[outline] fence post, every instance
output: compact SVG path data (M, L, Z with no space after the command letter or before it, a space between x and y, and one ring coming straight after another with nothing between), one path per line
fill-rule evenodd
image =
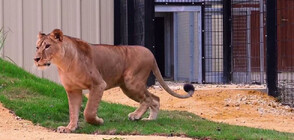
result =
M277 58L278 60L277 45L277 0L267 0L266 3L266 14L267 34L267 52L266 56L267 64L266 72L267 78L266 77L267 82L268 94L271 96L275 97L279 96L277 85L278 84L277 79L278 79L277 70Z
M153 54L154 52L154 33L154 16L155 18L154 1L152 0L145 0L144 6L145 16L144 22L145 22L144 26L145 30L144 37L145 47L147 47ZM151 73L149 77L147 82L147 86L150 86L155 84L155 78L153 74Z
M231 24L232 20L231 11L231 0L223 0L223 79L224 77L223 81L224 83L228 83L231 82L231 58L232 60L231 53L231 48L232 50L231 43Z
M127 22L128 26L127 24L128 40L128 45L138 45L136 44L135 43L134 33L135 23L134 15L135 9L134 4L134 0L127 0Z
M120 8L121 6L120 0L114 0L114 45L120 45L122 43L121 40L121 12L120 14L121 10Z
M261 84L264 84L264 0L260 0L260 80Z

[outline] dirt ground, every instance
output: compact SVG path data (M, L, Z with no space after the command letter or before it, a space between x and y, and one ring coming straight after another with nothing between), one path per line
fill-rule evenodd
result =
M243 86L238 86L231 87L214 85L196 85L197 90L192 98L186 99L180 99L173 97L167 93L158 86L153 86L148 90L161 98L161 110L181 110L190 112L212 121L221 122L236 125L245 126L275 130L283 132L290 132L294 133L294 109L287 106L283 106L272 98L261 92L249 90L253 88L255 89L261 87ZM60 134L39 126L34 125L29 121L23 120L15 115L10 111L2 106L0 102L0 139L43 139L41 140L49 139L100 139L123 138L128 140L139 139L170 139L168 140L177 139L189 139L187 138L169 137L147 136L124 136L102 135L70 134ZM133 101L123 94L120 88L115 88L105 92L103 96L104 101L123 104L137 107L139 104ZM181 84L174 85L170 84L172 89L179 93L184 94L184 92L181 88ZM240 90L240 88L245 89L247 90Z
M197 91L194 94L192 98L186 99L179 99L170 95L158 86L149 88L149 91L160 97L161 107L162 110L181 110L190 112L212 121L226 123L234 125L246 126L250 127L268 129L277 131L294 133L294 109L288 106L284 106L274 100L275 99L262 92L249 89L259 89L260 85L256 87L247 85L236 85L232 87L212 85L205 86L196 86ZM139 104L133 101L123 94L120 88L115 88L104 93L103 100L110 102L123 104L137 107ZM171 86L177 93L185 94L185 92L180 89L181 85Z

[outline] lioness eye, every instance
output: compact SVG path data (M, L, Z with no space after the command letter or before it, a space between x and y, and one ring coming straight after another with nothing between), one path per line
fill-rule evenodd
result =
M50 47L50 44L47 44L45 47L46 49Z
M40 47L36 47L37 51L39 48Z

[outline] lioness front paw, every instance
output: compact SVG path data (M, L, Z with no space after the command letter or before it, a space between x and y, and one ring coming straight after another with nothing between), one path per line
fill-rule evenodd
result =
M57 132L62 133L71 133L72 131L68 128L64 126L60 126L57 128Z
M101 125L105 124L104 123L104 120L101 118L97 117L96 120L96 124Z
M128 116L129 120L134 121L138 120L142 117L140 116L136 113L132 112L134 113L130 113Z
M94 117L85 117L86 122L90 123L91 124L97 125L101 125L105 122L104 121L103 119L96 116Z

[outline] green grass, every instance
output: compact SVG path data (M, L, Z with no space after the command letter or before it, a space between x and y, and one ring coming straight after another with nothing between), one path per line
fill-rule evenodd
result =
M275 131L236 126L208 121L188 112L172 111L160 111L158 119L155 121L135 121L135 122L127 120L127 114L135 110L135 108L118 104L112 104L104 102L101 103L98 112L100 117L104 119L105 123L101 126L92 125L85 123L82 113L86 102L86 98L84 98L79 121L79 129L74 133L83 133L114 134L129 134L152 135L184 135L188 137L199 138L226 139L290 139L294 139L294 134L288 133L283 133ZM26 72L10 63L0 59L0 100L4 105L6 107L14 111L17 115L24 119L30 120L34 123L48 128L55 129L61 125L67 125L68 121L68 108L67 97L63 87L47 80L38 78Z

